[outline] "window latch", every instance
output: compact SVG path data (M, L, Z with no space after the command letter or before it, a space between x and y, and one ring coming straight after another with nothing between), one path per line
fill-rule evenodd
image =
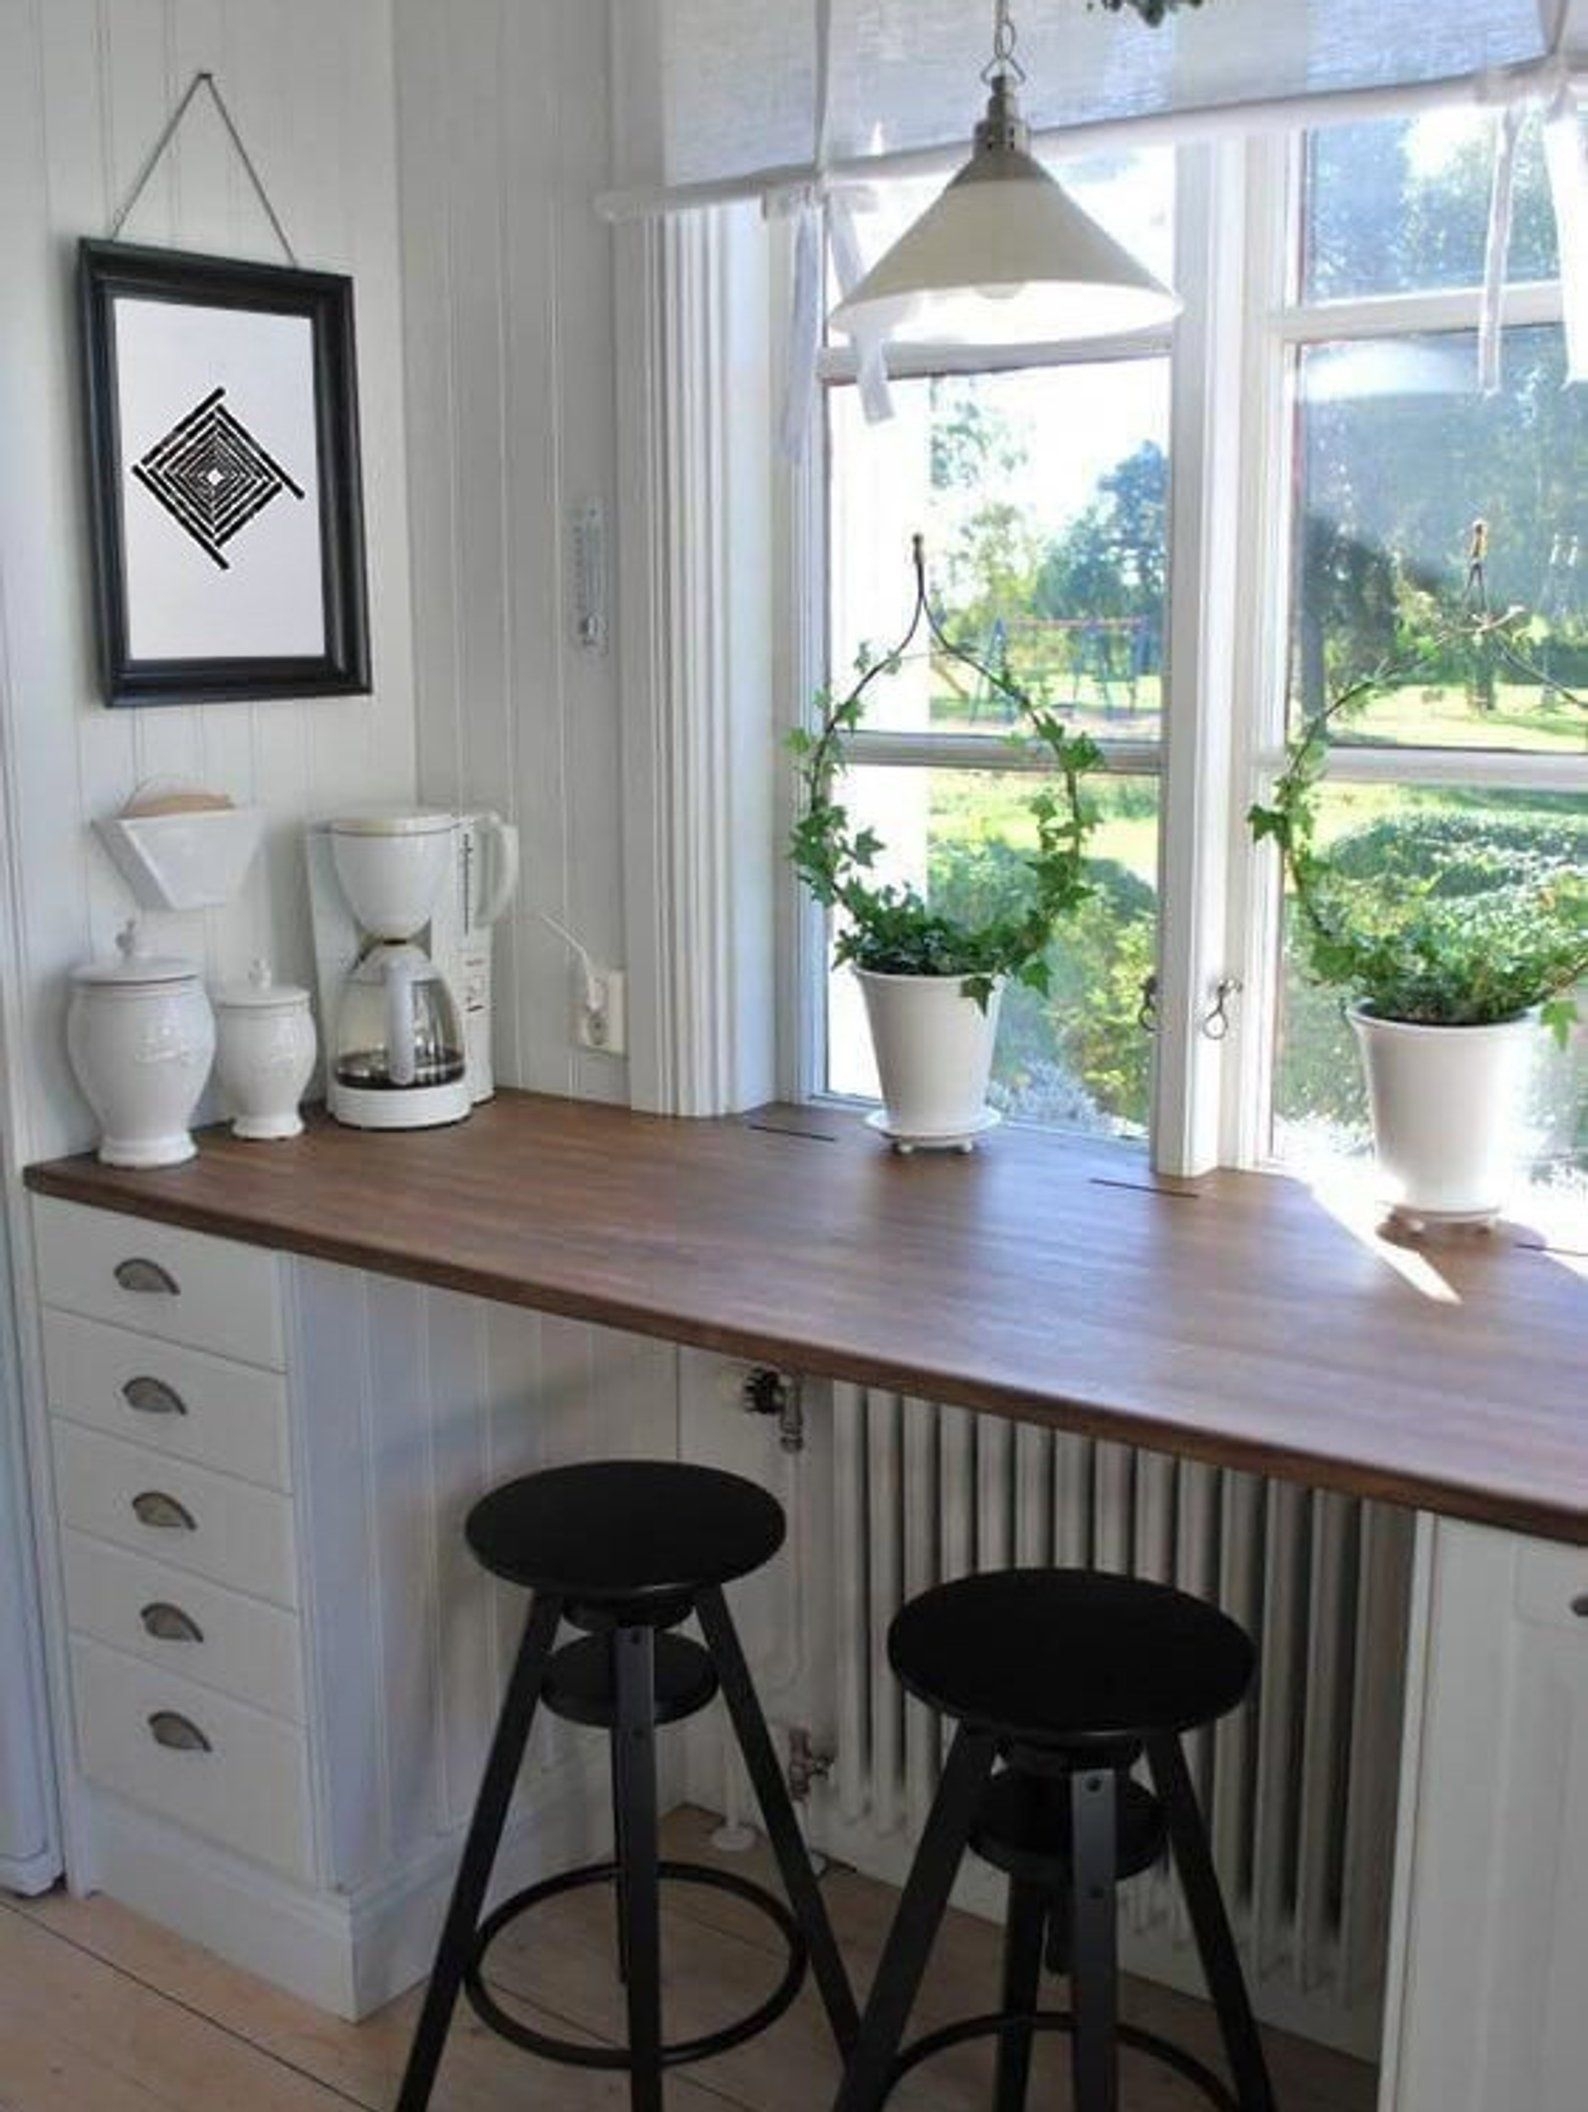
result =
M1216 985L1212 1005L1201 1021L1201 1032L1211 1041L1220 1042L1227 1038L1233 1024L1232 1009L1234 1000L1243 988L1240 977L1226 975Z
M1158 1011L1158 975L1154 972L1147 975L1140 985L1140 1003L1136 1019L1137 1026L1146 1033L1154 1034L1158 1031L1160 1023Z

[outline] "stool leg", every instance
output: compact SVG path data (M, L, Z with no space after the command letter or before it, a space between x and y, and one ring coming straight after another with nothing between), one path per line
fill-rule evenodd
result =
M499 1842L532 1726L547 1663L561 1617L562 1599L552 1594L536 1594L501 1710L397 2103L396 2112L425 2112L471 1952Z
M615 1630L617 1710L614 1751L624 1863L619 1889L624 1918L632 2112L663 2112L657 1795L655 1767L654 1634L649 1627L635 1626Z
M615 1903L617 1969L620 1982L626 1984L629 1976L628 1957L627 1851L624 1840L623 1801L620 1791L617 1742L613 1740L610 1751L610 1780L613 1834L613 1859L616 1866ZM617 1647L617 1632L613 1631L610 1642L613 1652ZM616 1692L616 1669L615 1664L613 1691Z
M996 1742L989 1733L959 1726L889 1934L833 2112L875 2112L886 2096L889 2077L996 1754Z
M1175 1861L1242 2112L1275 2112L1273 2088L1214 1866L1203 1821L1178 1737L1166 1736L1147 1741L1147 1756L1155 1788L1164 1808Z
M1074 2025L1072 2044L1072 2083L1075 2112L1118 2112L1117 1998L1116 1809L1117 1778L1112 1767L1076 1767L1070 1782L1073 1838L1073 1873L1071 1982Z
M847 2055L858 2034L860 2017L820 1890L727 1605L720 1587L700 1593L696 1609L788 1896L806 1942L818 1988L839 2050Z
M1047 1899L1039 1887L1011 1879L1005 1928L1001 2007L1006 2013L1027 2016L1038 2007ZM1028 2025L1006 2028L999 2036L993 2112L1026 2112L1033 2033Z

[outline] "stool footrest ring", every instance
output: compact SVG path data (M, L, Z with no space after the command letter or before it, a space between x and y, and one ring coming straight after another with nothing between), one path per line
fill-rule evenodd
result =
M634 2066L631 2050L572 2041L544 2034L503 2009L484 1980L484 1963L490 1946L508 1925L551 1899L593 1885L614 1883L621 1872L616 1861L581 1866L543 1881L506 1899L479 1926L464 1977L464 1992L478 2016L491 2031L541 2058L583 2068L625 2071ZM781 1933L789 1956L781 1978L767 1998L750 2012L713 2032L664 2045L660 2051L664 2068L702 2061L724 2053L764 2031L792 2005L804 1981L808 1960L806 1941L790 1909L769 1891L744 1878L708 1865L663 1859L657 1866L660 1880L703 1886L729 1893L759 1910Z
M899 2053L892 2066L887 2089L889 2095L911 2070L955 2046L981 2038L998 2036L1021 2026L1039 2033L1074 2033L1074 2016L1068 2011L1039 2010L1034 2012L996 2012L979 2015L947 2025L912 2042ZM1199 2089L1220 2112L1240 2112L1238 2101L1223 2081L1202 2063L1174 2043L1144 2029L1121 2022L1114 2028L1118 2044L1139 2051L1173 2070Z

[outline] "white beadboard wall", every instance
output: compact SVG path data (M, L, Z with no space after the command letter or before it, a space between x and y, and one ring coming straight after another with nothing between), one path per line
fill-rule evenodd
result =
M571 511L594 502L606 512L609 578L616 570L612 243L592 204L609 180L608 9L588 0L395 0L420 791L436 803L496 805L522 828L523 875L510 926L499 933L498 1074L505 1082L620 1101L628 1094L623 1062L576 1049L571 1036L572 976L566 949L538 919L544 911L575 932L600 962L622 966L623 913L618 689L615 651L589 652L572 642L567 591Z
M62 1039L68 968L111 947L130 900L88 828L91 817L116 809L142 778L193 777L270 811L268 845L238 903L198 918L165 920L161 938L203 956L212 978L238 973L256 952L269 952L283 975L308 981L311 959L300 830L304 816L356 799L411 798L416 784L403 413L393 43L387 0L0 0L0 461L0 702L4 739L12 1075L7 1092L12 1163L88 1144L93 1124L71 1082ZM375 691L371 697L108 711L98 699L73 298L77 238L103 235L179 93L199 67L214 70L303 263L350 272L355 281ZM200 101L123 231L123 239L274 260L280 253L212 108Z

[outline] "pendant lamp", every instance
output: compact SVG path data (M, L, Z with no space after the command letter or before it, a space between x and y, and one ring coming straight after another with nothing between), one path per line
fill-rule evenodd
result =
M1074 202L1029 152L1030 130L1020 113L1017 89L1026 77L1017 60L1008 0L995 0L994 56L983 76L990 92L986 114L975 130L973 156L932 204L831 313L833 327L852 336L883 336L900 341L999 345L1069 341L1127 333L1160 325L1178 313L1180 300Z

